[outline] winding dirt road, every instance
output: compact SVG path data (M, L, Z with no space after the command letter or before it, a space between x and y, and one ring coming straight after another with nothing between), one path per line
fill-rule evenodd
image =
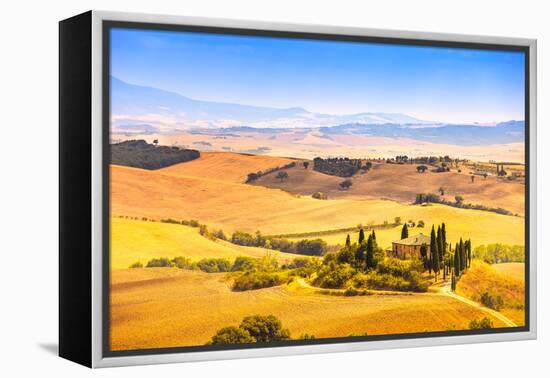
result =
M382 290L369 290L367 291L373 294L384 295L423 295L444 296L448 296L478 309L500 320L510 327L517 327L518 325L501 313L499 312L484 306L476 302L461 296L451 291L450 282L439 287L436 292L416 293L394 291ZM345 289L324 289L310 285L304 278L298 278L296 281L299 286L313 290L326 290L336 292L345 292Z

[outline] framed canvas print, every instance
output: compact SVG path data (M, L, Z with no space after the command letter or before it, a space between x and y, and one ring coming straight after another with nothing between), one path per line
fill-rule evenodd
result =
M528 339L536 338L536 41L522 39L133 14L91 11L60 22L60 356L91 367L112 366Z

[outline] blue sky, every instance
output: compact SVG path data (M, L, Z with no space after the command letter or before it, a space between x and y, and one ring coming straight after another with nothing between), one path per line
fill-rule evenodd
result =
M364 43L340 42L160 31L123 29L111 29L111 75L129 83L150 86L178 93L195 99L283 108L299 106L316 113L345 114L364 112L391 112L404 113L421 119L455 123L462 122L486 122L524 119L524 58L523 53Z

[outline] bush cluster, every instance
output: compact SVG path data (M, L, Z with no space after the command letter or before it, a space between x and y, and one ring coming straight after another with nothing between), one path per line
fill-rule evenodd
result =
M264 236L259 232L253 235L242 231L237 231L232 234L230 241L234 244L245 246L261 247L285 252L301 254L311 256L321 256L327 251L327 243L321 239L304 239L297 242L290 241L284 238L269 238Z
M276 286L280 285L286 282L283 278L281 273L275 272L266 272L248 271L243 274L239 276L234 280L232 288L236 291L256 290L259 289Z
M473 252L473 257L484 261L490 264L513 262L525 262L525 247L520 245L508 245L496 243L495 244L481 245L475 248Z
M429 193L420 193L416 195L415 204L433 203L437 203L459 208L478 210L488 211L503 215L514 215L513 213L505 209L501 208L494 208L479 204L464 203L461 196L455 196L455 201L449 201L444 199L437 194Z
M254 182L263 176L270 174L274 172L278 171L295 167L296 163L292 162L282 166L273 167L263 171L253 172L248 174L245 183L252 183Z
M232 326L223 328L218 331L206 345L225 344L249 343L256 342L270 342L281 341L290 339L290 333L288 329L283 328L281 321L273 315L263 316L259 315L244 317L239 327ZM308 335L308 338L314 338L314 335Z
M470 322L469 327L471 329L488 329L493 328L493 323L489 318L485 317L479 320L475 319Z

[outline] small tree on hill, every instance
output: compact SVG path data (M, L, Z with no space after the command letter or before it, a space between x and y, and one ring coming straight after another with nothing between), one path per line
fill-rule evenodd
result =
M285 181L283 180L288 179L289 176L287 172L283 171L279 171L276 176L277 180L278 178L280 182Z
M428 168L428 167L424 165L420 165L416 167L418 173L425 173L425 172Z
M345 243L346 247L350 247L351 245L350 235L348 234L346 238L346 242Z
M461 205L463 203L464 199L462 196L458 195L456 195L455 198L455 202L459 205Z
M343 181L338 185L343 189L346 190L350 188L352 185L352 181L348 179L347 179Z
M405 239L408 238L409 234L408 233L408 227L406 223L403 226L401 233L401 239Z

